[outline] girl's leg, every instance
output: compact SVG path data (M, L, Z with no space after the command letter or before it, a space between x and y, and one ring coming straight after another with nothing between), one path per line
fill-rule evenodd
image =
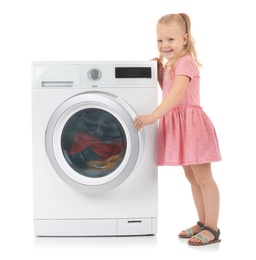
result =
M200 187L201 193L203 198L203 202L205 214L205 221L203 222L205 226L208 226L217 231L218 230L218 226L219 206L219 191L217 186L213 178L212 172L211 169L211 163L206 163L208 164L192 165L191 166L193 173L196 181ZM205 230L204 229L201 233L203 234L210 240L214 239L214 236L209 231ZM197 242L197 239L190 239L191 242Z
M190 183L193 197L196 208L197 209L198 219L201 223L205 224L205 211L204 206L203 195L200 187L196 180L192 169L191 166L183 166L183 167L185 174L186 177ZM201 228L197 225L196 225L192 227L192 229L194 234L200 232L201 230ZM186 235L185 231L183 231L179 234L182 235Z
M199 221L204 224L205 222L205 213L203 197L202 192L200 186L197 182L196 180L192 169L191 166L183 166L183 170L184 168L186 178L187 178L191 185L191 189L195 205L197 210Z

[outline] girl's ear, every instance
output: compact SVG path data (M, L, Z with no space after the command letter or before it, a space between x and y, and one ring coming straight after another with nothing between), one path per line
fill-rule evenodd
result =
M186 34L188 33L184 34L184 40L183 45L185 46L187 44L188 40L188 34Z

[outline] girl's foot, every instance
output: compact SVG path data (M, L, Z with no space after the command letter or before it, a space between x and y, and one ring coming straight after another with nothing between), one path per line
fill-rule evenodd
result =
M193 227L183 230L179 235L180 238L190 238L194 235L202 231L203 224L199 221L196 223L198 224L193 226Z
M219 238L220 234L220 230L219 229L216 231L210 227L204 226L201 232L195 235L189 239L188 243L189 245L198 246L206 245L214 243L217 243L221 241Z

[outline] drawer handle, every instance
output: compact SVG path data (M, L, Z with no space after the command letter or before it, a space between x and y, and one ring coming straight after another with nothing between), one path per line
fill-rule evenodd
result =
M129 219L128 224L141 223L142 223L142 220L130 220Z
M42 81L41 85L43 86L41 87L71 87L75 84L74 83L73 81Z

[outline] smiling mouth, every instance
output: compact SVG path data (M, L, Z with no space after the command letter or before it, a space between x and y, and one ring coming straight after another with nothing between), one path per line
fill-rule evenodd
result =
M164 50L163 53L171 53L173 51L171 50Z

